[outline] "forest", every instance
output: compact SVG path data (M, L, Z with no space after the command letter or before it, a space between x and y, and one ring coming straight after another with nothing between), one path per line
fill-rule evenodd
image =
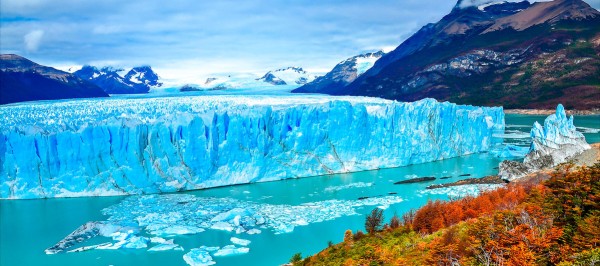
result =
M343 243L333 244L316 255L302 259L301 254L296 254L289 262L294 265L562 265L600 265L600 163L590 167L578 167L568 164L562 165L553 170L545 180L535 179L511 183L504 187L491 191L483 192L475 197L467 197L445 201L431 201L420 209L400 215L395 215L386 221L381 210L375 209L365 218L365 231L345 231Z

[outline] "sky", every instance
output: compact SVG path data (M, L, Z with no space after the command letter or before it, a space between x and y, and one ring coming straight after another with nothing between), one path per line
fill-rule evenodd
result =
M140 65L150 65L161 77L172 80L193 81L216 75L234 73L251 73L259 75L271 70L289 66L299 66L310 72L323 74L344 59L361 53L379 50L390 51L425 24L437 21L450 11L457 2L448 0L360 0L254 0L250 1L208 0L191 1L175 0L82 1L76 0L1 0L0 5L0 52L18 54L41 64L64 69L85 65L110 66L127 68ZM600 9L600 0L586 0L595 8ZM483 0L467 0L479 2Z

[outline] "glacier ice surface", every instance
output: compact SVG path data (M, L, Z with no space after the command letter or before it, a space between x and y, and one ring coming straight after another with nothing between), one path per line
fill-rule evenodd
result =
M532 142L528 152L525 156L523 163L514 161L502 161L499 167L499 176L504 179L509 180L513 180L524 176L532 172L542 169L556 166L567 161L586 150L591 148L587 142L583 134L577 130L573 123L573 116L567 117L563 105L559 104L556 109L556 112L545 119L543 128L537 121L534 124L530 135Z
M427 162L490 150L494 144L493 132L504 131L504 115L502 109L459 105L427 99L411 103L405 103L367 97L299 96L240 96L223 95L183 97L91 99L87 100L25 103L0 106L0 171L0 198L12 199L142 194L182 191L237 184L395 167Z

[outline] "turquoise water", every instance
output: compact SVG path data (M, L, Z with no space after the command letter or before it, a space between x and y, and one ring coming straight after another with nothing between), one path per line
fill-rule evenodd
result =
M101 213L102 209L120 202L124 197L98 197L92 198L0 201L0 265L185 265L182 256L191 249L202 245L223 246L229 244L229 238L236 234L223 231L208 230L199 234L176 237L174 242L184 247L185 251L148 252L144 249L94 250L77 253L65 253L46 255L43 251L62 239L85 222L106 219ZM298 205L303 203L334 199L356 200L360 197L373 197L396 193L405 200L389 207L384 213L388 219L395 212L402 213L412 208L418 208L431 199L448 199L448 194L433 195L422 192L427 185L458 180L460 174L470 174L473 178L497 173L496 167L500 160L487 154L477 154L447 160L399 168L271 182L210 189L188 193L200 197L232 198L272 204ZM287 262L294 253L300 252L305 255L312 254L327 246L328 241L340 242L346 229L358 230L364 228L364 215L372 209L366 207L358 210L360 215L348 216L333 220L296 227L292 233L276 235L265 229L262 234L237 236L251 241L249 254L227 257L215 257L216 265L279 265ZM516 136L526 136L534 120L542 122L545 116L506 115L507 130L515 130ZM600 142L600 116L575 117L576 126L585 127L587 142ZM450 179L418 184L392 185L396 181L403 180L412 175L421 176L454 176ZM338 190L325 190L329 187L351 184L356 182L373 183L371 186ZM506 141L527 146L527 138L511 138ZM90 240L86 245L95 244Z

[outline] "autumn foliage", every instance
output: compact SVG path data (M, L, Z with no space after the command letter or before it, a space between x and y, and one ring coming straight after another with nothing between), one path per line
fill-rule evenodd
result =
M592 167L575 168L568 165L556 170L547 181L540 184L510 184L504 188L482 193L477 197L468 197L447 202L439 201L432 201L420 209L403 215L395 229L390 226L381 232L350 240L352 232L346 232L345 242L331 247L294 265L561 265L600 265L600 163ZM397 217L394 223L398 223Z

